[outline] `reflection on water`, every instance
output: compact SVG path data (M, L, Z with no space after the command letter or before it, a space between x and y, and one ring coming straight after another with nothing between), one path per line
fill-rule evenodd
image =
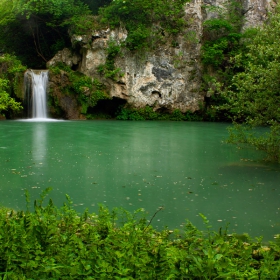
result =
M6 147L0 150L2 164L0 170L2 185L0 189L0 203L17 209L25 207L23 195L24 189L28 189L33 199L38 197L42 189L53 187L52 197L57 204L62 205L66 193L70 195L77 210L82 211L87 207L96 212L98 203L102 203L112 207L123 207L129 210L145 208L150 218L159 206L165 207L153 221L153 226L160 227L167 225L172 228L183 227L186 218L202 229L203 227L199 213L206 215L215 229L229 224L229 231L242 233L247 232L256 236L264 235L266 239L272 239L273 235L280 232L279 217L279 191L280 166L257 161L259 154L251 150L238 150L234 147L222 143L227 134L225 124L174 122L140 122L94 121L80 122L0 122L0 147Z
M32 139L32 152L33 158L37 163L42 164L43 164L46 156L47 146L47 138L48 136L46 131L47 127L45 123L34 123Z

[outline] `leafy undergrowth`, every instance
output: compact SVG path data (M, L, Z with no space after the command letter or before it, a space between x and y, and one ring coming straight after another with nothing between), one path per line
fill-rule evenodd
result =
M171 113L161 113L154 111L152 107L147 106L142 108L129 108L123 107L121 106L118 113L116 118L119 120L131 120L135 121L148 120L161 120L182 121L201 121L203 120L203 116L198 113L189 111L183 114L180 110L176 109Z
M188 221L183 233L178 233L165 229L161 231L153 229L142 210L131 213L121 209L110 211L105 206L100 206L98 214L90 214L86 211L81 216L73 209L71 201L67 195L67 200L61 208L54 206L51 199L46 206L42 205L47 192L46 190L34 204L34 211L15 212L2 208L0 212L0 279L49 279L154 279L280 279L280 248L277 241L263 247L260 240L254 241L249 239L245 242L233 235L228 235L226 231L217 233L210 231L208 225L206 233L199 230ZM208 224L207 219L202 215L204 221Z

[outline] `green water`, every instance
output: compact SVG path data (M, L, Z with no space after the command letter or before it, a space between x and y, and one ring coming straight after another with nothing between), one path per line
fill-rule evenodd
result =
M123 207L128 210L144 208L150 218L161 205L165 209L159 213L151 223L155 227L182 228L186 218L203 230L203 226L199 213L206 215L215 230L229 223L229 231L241 233L246 232L254 236L264 236L266 240L273 239L274 234L280 233L279 213L280 209L280 166L257 161L261 155L252 150L239 150L234 146L223 143L227 135L226 128L228 124L195 122L135 122L113 121L79 121L45 122L1 121L0 126L0 157L1 161L0 174L0 204L15 209L25 209L24 189L28 189L32 199L38 198L41 191L48 187L54 188L50 195L58 206L65 202L65 193L69 194L73 201L76 209L81 213L86 207L91 211L97 211L98 203L102 203L110 207Z

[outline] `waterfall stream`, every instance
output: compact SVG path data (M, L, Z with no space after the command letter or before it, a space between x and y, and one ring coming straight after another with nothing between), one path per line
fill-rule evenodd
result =
M28 70L25 74L25 91L27 103L28 112L28 116L34 119L47 119L47 96L48 74L48 70Z

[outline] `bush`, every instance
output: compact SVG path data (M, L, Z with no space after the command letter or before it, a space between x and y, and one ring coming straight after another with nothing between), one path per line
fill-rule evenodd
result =
M70 67L62 63L58 63L58 64L50 68L50 72L51 70L54 75L60 75L61 71L64 71L68 78L69 82L64 84L62 90L67 94L73 94L77 96L77 99L82 107L81 113L86 115L89 107L94 107L99 100L106 99L110 98L106 91L106 86L97 79L93 79L93 80L89 77L78 72L73 71Z
M77 17L81 17L81 21L89 22L83 19L90 14L89 8L80 1L72 0L42 0L38 1L34 0L15 0L17 1L2 0L0 4L0 49L5 52L14 53L30 67L35 68L45 67L45 63L54 56L56 52L71 44L68 31L69 27L78 22Z
M121 107L118 114L117 115L117 120L131 120L135 121L141 120L145 120L145 118L135 109L125 108Z
M216 110L227 111L232 120L237 123L243 123L245 126L235 126L231 131L231 136L230 141L236 143L245 144L266 152L268 160L279 162L279 158L280 112L279 107L280 97L279 93L280 89L279 77L280 73L280 54L279 50L280 36L279 32L280 24L280 8L278 5L273 13L269 15L269 19L265 25L261 28L248 32L244 38L242 52L232 57L231 61L240 70L233 74L231 79L220 88L220 96L226 101L222 104L215 106ZM266 135L259 135L247 130L247 128L258 127L260 126L270 127L270 133Z
M270 125L269 131L262 134L256 133L254 129L250 126L246 125L236 124L232 127L229 128L230 136L228 140L229 144L230 143L236 144L240 146L246 146L253 147L258 150L265 152L266 156L266 160L273 162L277 162L280 163L280 124L275 122Z
M239 2L235 1L225 1L224 8L215 7L211 7L212 11L217 16L208 20L203 23L204 29L204 42L202 48L202 61L205 66L213 66L217 70L225 67L230 68L229 66L234 67L231 65L230 59L233 55L237 54L241 49L240 41L243 36L241 32L241 28L244 16L242 13L242 8Z
M26 69L16 57L11 55L6 54L1 56L0 57L0 114L4 114L10 116L14 113L19 112L23 108L20 102L16 101L16 96L21 94L22 90L20 80L21 82L20 76L23 77L23 74Z
M202 117L198 114L195 112L187 111L184 115L179 109L175 109L172 113L162 113L154 111L152 107L148 106L145 106L145 107L137 109L138 108L120 107L117 115L117 119L120 120L161 120L182 121L201 121Z
M176 109L172 112L172 113L170 117L170 120L175 121L181 121L186 120L186 118L180 110Z
M128 36L125 43L130 50L135 50L151 48L165 36L168 35L177 35L187 24L183 18L184 13L183 9L184 5L190 0L175 0L171 2L163 0L136 0L132 1L114 0L106 7L100 8L99 12L101 19L101 23L108 24L112 29L123 24L128 32Z
M261 239L253 242L247 235L245 243L236 235L228 235L227 231L211 232L207 218L201 215L207 227L206 232L200 231L187 221L183 232L171 231L166 228L160 231L154 229L151 225L153 219L159 210L153 215L149 223L143 209L130 213L121 208L110 211L104 206L100 205L98 215L87 211L80 215L73 209L71 199L66 195L67 200L61 208L54 206L50 198L48 205L44 206L44 200L49 190L46 190L34 204L34 211L30 211L29 206L27 211L13 212L4 208L0 208L0 275L5 279L154 279L279 279L280 275L279 257L280 248L276 241L268 246L262 246ZM279 242L279 236L275 238Z
M19 111L23 108L20 102L16 102L14 98L10 97L10 95L5 91L6 87L8 81L0 78L0 114L2 114L8 111L18 112Z

